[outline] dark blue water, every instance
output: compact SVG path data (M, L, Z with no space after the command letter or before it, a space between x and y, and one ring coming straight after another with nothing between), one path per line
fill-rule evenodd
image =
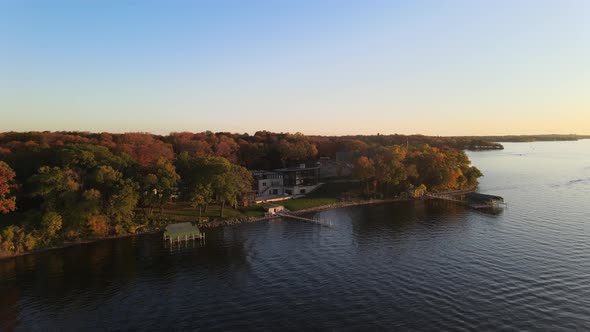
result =
M523 331L590 330L590 141L572 142L506 144L506 150L470 153L471 160L487 175L481 180L481 191L504 196L509 206L500 212L482 212L447 203L415 202L338 209L319 213L320 218L334 222L336 230L316 225L284 220L208 230L206 246L171 251L163 246L160 234L107 241L0 261L0 330L216 330L454 330Z

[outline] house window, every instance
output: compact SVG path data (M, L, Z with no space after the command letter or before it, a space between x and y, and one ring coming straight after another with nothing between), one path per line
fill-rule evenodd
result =
M266 182L264 182L263 181L262 186L266 187Z

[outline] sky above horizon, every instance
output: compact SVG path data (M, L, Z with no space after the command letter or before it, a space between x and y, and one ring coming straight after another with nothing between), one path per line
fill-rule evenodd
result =
M0 3L0 131L61 130L168 133L182 131L223 131L252 133L258 130L329 135L364 134L489 135L516 134L590 134L590 2L581 0L529 1L242 1L5 1Z

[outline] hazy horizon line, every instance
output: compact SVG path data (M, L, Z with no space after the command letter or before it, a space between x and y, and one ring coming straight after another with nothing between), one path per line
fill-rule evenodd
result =
M194 131L172 131L166 134L147 131L99 131L77 130L27 130L23 131L13 130L0 132L0 134L13 133L19 133L23 134L28 133L74 133L97 134L107 133L110 134L148 134L158 136L169 136L173 134L183 133L198 134L212 133L217 134L221 133L226 134L235 134L242 135L246 134L252 136L259 132L268 132L278 134L301 134L305 136L328 137L366 136L391 136L395 135L404 136L416 136L439 137L495 137L518 136L524 137L529 136L590 136L590 134L564 133L534 134L498 134L476 135L463 134L459 135L439 135L415 133L411 134L397 133L378 133L368 134L364 133L354 134L308 134L298 131L294 132L284 131L274 131L266 129L262 129L251 132L213 131L214 130Z

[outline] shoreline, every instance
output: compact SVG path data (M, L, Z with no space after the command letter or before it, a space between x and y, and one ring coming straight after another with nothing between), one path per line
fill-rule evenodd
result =
M161 227L131 234L115 235L95 238L83 239L77 241L69 242L58 245L20 253L12 255L0 256L0 260L15 258L32 254L42 253L43 252L71 247L78 245L98 242L107 240L123 238L157 233L164 231ZM429 198L392 198L388 199L373 199L354 201L346 201L304 209L296 211L289 211L289 214L298 215L335 209L349 207L389 203L400 202L405 202L426 200ZM253 217L233 219L229 219L207 222L197 225L201 228L213 228L227 226L232 226L280 218L280 216L264 216L260 217Z
M367 205L380 204L398 202L405 202L423 200L425 198L392 198L390 199L373 199L357 201L347 201L330 204L294 211L289 211L288 214L299 215L316 212L348 207ZM280 216L264 216L262 217L253 217L237 219L232 219L220 220L203 223L198 225L201 228L211 228L227 226L232 226L280 218Z
M35 254L53 250L61 249L75 246L85 244L93 243L107 240L123 238L130 237L138 235L153 234L157 233L161 231L160 229L151 229L153 230L145 231L131 234L113 235L108 236L93 238L81 239L79 240L66 242L59 245L37 249L16 254L10 255L0 256L0 260L14 258L24 256L31 254Z
M391 198L389 199L372 199L356 201L345 201L332 204L294 211L289 212L290 214L297 215L308 213L323 211L341 208L358 206L380 204L399 202L403 202L416 201L424 200L424 198Z

